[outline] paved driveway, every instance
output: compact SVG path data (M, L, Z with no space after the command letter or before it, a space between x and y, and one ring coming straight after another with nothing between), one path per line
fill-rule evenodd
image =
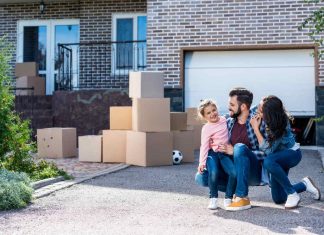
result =
M251 187L250 194L253 208L247 211L235 212L228 212L221 209L214 211L206 209L208 202L208 190L195 185L193 178L196 168L196 164L183 164L178 166L145 168L139 167L131 167L121 171L93 179L67 189L62 190L43 198L37 200L25 209L7 212L0 212L0 234L187 234L285 234L289 233L306 234L324 234L324 201L314 201L308 193L303 193L301 205L298 209L289 211L283 209L283 205L274 205L271 200L268 186ZM293 183L307 175L311 176L324 192L324 175L320 159L314 151L303 151L304 155L302 162L290 172ZM222 204L224 194L220 194L220 204Z

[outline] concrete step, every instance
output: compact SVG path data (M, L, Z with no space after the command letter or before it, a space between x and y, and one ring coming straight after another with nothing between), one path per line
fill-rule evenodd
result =
M38 110L23 110L19 112L19 116L22 118L27 118L44 117L52 117L53 115L53 111L50 109L46 109L42 110L36 109Z
M15 99L15 106L16 110L35 109L51 109L52 107L52 96L16 96Z

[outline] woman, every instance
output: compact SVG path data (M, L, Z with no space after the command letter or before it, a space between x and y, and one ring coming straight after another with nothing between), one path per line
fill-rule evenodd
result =
M296 184L292 185L288 177L289 169L295 166L300 162L302 157L299 144L296 142L289 123L289 117L283 106L282 102L277 96L268 96L261 101L259 108L259 113L251 119L251 124L259 142L260 149L264 151L267 156L264 161L264 167L270 174L270 182L272 198L275 203L280 204L285 202L285 209L292 209L297 207L300 201L299 193L307 191L313 194L313 198L320 201L320 191L309 177L305 177L302 181ZM261 119L263 119L267 127L267 137L263 136L262 135L259 129Z

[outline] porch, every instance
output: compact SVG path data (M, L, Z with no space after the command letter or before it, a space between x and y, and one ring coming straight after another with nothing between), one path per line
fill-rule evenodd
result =
M55 57L55 68L58 72L55 75L55 91L67 90L71 91L76 90L103 89L128 89L129 71L141 71L146 70L146 40L139 40L137 41L113 41L73 43L63 44L58 44L58 52Z

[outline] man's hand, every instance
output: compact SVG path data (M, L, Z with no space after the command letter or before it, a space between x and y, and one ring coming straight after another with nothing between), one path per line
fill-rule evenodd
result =
M200 164L197 169L200 174L202 174L206 167L206 165L202 164Z
M252 125L253 130L259 130L260 124L261 124L261 120L262 120L259 115L256 115L252 117L250 121L251 127Z
M219 145L219 149L221 153L222 152L229 155L233 155L233 146L230 144L221 144L223 145Z

